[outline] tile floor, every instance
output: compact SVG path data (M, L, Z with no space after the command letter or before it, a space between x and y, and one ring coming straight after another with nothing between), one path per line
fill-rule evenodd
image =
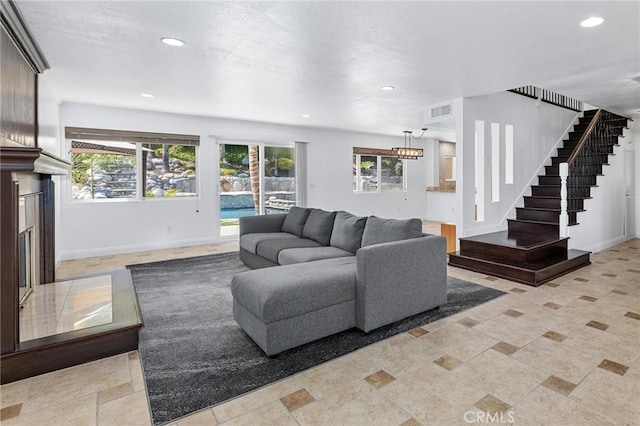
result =
M591 265L537 288L449 267L452 276L507 291L506 295L483 305L382 341L251 393L176 421L172 426L203 425L464 425L468 424L567 425L640 425L640 240L636 239L593 255ZM147 425L150 421L140 361L136 351L1 386L2 425ZM59 276L75 276L120 268L124 264L237 250L237 242L65 262L58 271Z

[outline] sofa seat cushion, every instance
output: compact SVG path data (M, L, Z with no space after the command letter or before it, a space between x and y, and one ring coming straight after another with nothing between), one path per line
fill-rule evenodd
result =
M274 232L270 233L253 233L242 235L240 238L240 248L246 250L251 253L257 254L257 247L261 242L269 240L276 240L285 239L290 240L295 239L299 239L299 237L295 235L289 233L283 232Z
M391 242L420 237L422 236L422 224L421 220L416 218L410 219L387 219L379 218L375 216L371 216L367 220L362 237L361 247L364 247L377 244Z
M278 256L278 262L280 265L284 265L315 261L320 260L347 257L354 257L354 254L348 251L336 247L328 246L322 246L324 247L302 248L291 248L282 250Z
M331 306L355 300L356 274L356 261L354 257L323 260L315 262L282 266L269 269L268 275L261 270L246 271L235 275L232 280L231 289L234 299L250 312L257 318L267 324L301 315Z
M317 242L310 239L300 238L296 237L291 239L290 238L268 239L259 242L256 249L256 254L276 263L278 262L278 255L283 250L293 248L297 248L320 247L321 245Z

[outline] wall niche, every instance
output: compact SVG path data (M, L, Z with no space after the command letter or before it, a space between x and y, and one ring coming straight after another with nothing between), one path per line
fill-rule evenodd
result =
M439 190L447 192L456 192L456 146L455 142L439 141L439 159L438 163L439 171Z

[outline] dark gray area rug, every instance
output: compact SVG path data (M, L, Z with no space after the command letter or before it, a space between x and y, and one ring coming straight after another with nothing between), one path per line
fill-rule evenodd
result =
M127 266L130 270L144 321L144 327L141 331L139 347L154 424L162 424L203 408L219 403L353 351L380 340L456 313L501 296L504 292L448 277L448 303L440 308L428 311L378 329L367 334L355 328L284 352L273 358L267 357L234 321L232 314L231 278L235 274L249 269L238 259L238 252Z

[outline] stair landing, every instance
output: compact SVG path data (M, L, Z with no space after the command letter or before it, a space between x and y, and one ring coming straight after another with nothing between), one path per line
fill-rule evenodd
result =
M459 267L477 272L499 277L534 286L538 286L574 270L590 264L590 252L578 250L567 250L567 238L559 238L553 235L502 231L493 233L464 238L460 238L460 251L449 255L449 265Z

